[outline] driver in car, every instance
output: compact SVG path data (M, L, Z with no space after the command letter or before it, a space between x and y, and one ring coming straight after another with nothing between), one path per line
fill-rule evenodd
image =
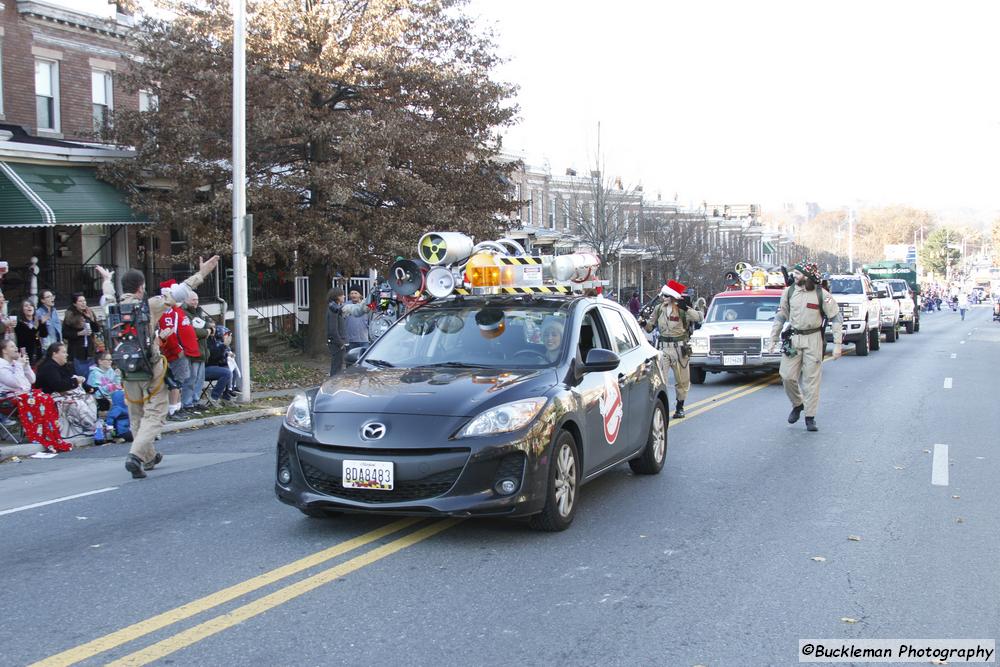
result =
M556 362L560 355L564 330L564 324L556 320L550 320L543 324L541 333L542 341L545 348L545 357L551 363Z

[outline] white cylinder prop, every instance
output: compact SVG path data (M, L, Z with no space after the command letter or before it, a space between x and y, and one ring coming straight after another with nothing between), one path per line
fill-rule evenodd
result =
M431 265L451 264L468 258L472 254L474 244L472 239L464 234L452 232L430 232L423 235L418 242L418 254L422 260Z
M564 281L582 282L596 278L595 272L600 265L600 259L593 253L574 253L565 255L560 255L554 258L551 266L552 274L557 280Z
M454 290L456 286L456 280L451 270L446 267L440 266L435 266L429 270L426 276L425 283L426 290L435 298L444 298L450 295Z

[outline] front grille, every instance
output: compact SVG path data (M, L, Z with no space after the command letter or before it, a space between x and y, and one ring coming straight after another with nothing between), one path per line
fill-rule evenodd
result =
M712 353L731 354L739 354L745 352L749 354L760 354L761 350L761 339L756 337L710 336L710 350Z
M307 483L316 490L327 495L350 500L372 503L391 503L427 499L439 496L447 492L454 484L462 471L461 467L450 469L418 480L397 481L394 490L382 490L343 488L341 476L328 474L317 468L306 463L301 464Z

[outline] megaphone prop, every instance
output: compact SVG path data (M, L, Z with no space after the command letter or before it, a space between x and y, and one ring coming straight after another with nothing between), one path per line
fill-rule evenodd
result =
M390 275L389 282L394 292L401 297L413 297L424 290L424 277L427 266L422 263L414 260L398 259L390 268Z
M444 266L434 266L426 273L425 285L426 289L430 295L436 298L444 298L452 294L456 286L456 280L454 275L450 269Z
M472 239L464 234L451 232L430 232L423 235L418 242L418 253L421 259L429 265L451 264L467 258L472 254L474 245Z

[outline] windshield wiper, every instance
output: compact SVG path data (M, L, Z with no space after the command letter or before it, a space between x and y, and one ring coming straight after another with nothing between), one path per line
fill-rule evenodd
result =
M367 363L378 367L387 368L393 368L395 364L379 359L364 359L364 363Z
M448 361L444 362L439 362L417 366L414 368L444 367L453 368L476 368L489 369L496 368L495 366L491 366L480 364L473 364L457 361Z

